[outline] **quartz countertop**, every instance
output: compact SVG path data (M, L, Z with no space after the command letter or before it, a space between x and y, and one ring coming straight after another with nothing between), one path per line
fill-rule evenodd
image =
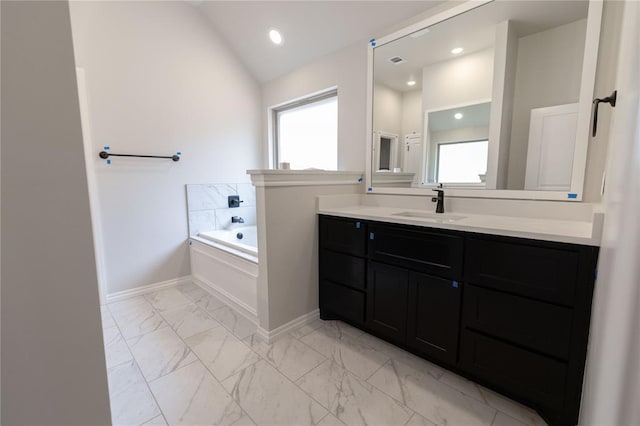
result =
M599 246L603 219L603 213L594 213L591 221L556 220L547 218L519 217L496 215L476 214L465 212L451 212L436 215L432 211L407 209L400 207L384 207L361 205L352 205L339 207L327 206L318 208L318 213L326 215L401 224L488 234L594 246ZM428 217L410 217L423 215Z

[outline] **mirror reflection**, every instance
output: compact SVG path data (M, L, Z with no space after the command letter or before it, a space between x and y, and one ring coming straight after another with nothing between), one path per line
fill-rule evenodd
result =
M450 186L495 189L564 191L570 189L574 158L588 8L588 1L520 1L516 2L493 2L375 48L374 59L372 166L374 186L420 187L444 183Z

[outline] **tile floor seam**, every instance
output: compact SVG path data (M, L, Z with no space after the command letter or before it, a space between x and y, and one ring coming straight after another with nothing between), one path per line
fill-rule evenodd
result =
M362 379L368 383L369 379L372 377L379 371L388 363L393 360L391 359L393 358L389 358L382 364L371 374L365 379ZM376 386L370 383L373 386L377 388Z
M501 411L489 404L488 401L482 401L446 383L441 381L440 378L445 377L444 374L438 378L436 378L432 375L428 373L424 373L430 376L443 385L456 392L461 394L466 397L470 398L496 411ZM405 362L399 359L391 359L394 361L402 364L412 370L417 370ZM475 385L477 384L471 382ZM372 383L373 387L375 385ZM380 389L377 386L375 387Z
M298 339L293 336L289 336L291 337L295 340L299 342L315 353L323 358L322 362L301 374L294 382L300 379L307 374L317 367L325 362L329 358L312 347ZM270 363L278 371L282 374L285 375L285 373L281 371L278 367ZM259 355L258 356L262 357L260 353L255 352ZM275 342L270 344L268 345L273 345ZM265 359L265 361L269 362L269 361Z
M333 412L330 407L327 407L316 399L310 393L306 391L300 386L297 383L293 382L293 384L312 400L327 410L328 414L323 417L318 423L328 415L331 414L344 424L347 424L340 420ZM327 359L312 369L307 373L299 378L296 382L300 380L308 374L310 374L314 370L318 368L326 362L334 362L329 359Z
M166 423L166 418L157 400L150 387L149 383L143 373L141 368L130 347L126 339L121 335L125 344L131 355L131 359L135 364L145 384L147 389L160 413L165 421ZM155 416L145 421L148 421L158 416ZM120 333L120 330L116 322L116 328L117 326ZM144 424L144 422L139 424L139 426Z
M221 388L241 409L244 414L256 425L258 425L250 415L245 409L222 384L209 368L207 365L193 349L187 343L184 339L176 333L177 336L196 358L196 362L200 362L203 366L212 379L219 384ZM233 374L228 377L230 377L243 371L256 363L254 362L239 370ZM212 318L210 314L205 309L198 307L221 326L226 329L223 324ZM239 341L244 344L241 339L237 338L231 331L227 329L230 334ZM258 354L245 344L250 351L254 353L260 358L260 355ZM198 334L204 333L212 329L205 330L200 333L196 333L194 336ZM158 406L162 414L164 415L162 409L158 403ZM240 419L236 420L232 425L239 421ZM182 367L173 371L177 371L184 367ZM143 375L143 377L146 382L146 377L145 379ZM191 363L187 365L194 364ZM166 422L166 416L165 419Z
M499 411L496 408L496 412L495 412L490 424L492 426L493 426L497 417Z
M142 302L151 306L151 311L164 321L166 325L177 338L180 343L185 346L194 357L193 361L174 370L150 381L143 375L137 358L133 354L130 344L123 336L121 328L115 320L110 308L110 304L105 305L107 313L111 316L111 320L121 339L125 341L125 346L129 353L131 359L111 366L110 368L121 366L128 362L132 362L140 374L153 401L160 414L152 417L139 424L141 425L159 416L168 424L167 418L155 395L151 389L151 383L192 365L197 362L204 366L206 372L214 382L218 384L223 390L225 395L229 396L241 409L241 417L233 423L235 424L244 418L259 426L263 426L255 421L249 413L237 399L222 385L222 381L241 373L261 360L268 366L274 369L282 378L290 383L311 401L313 401L328 412L316 422L320 423L328 418L334 418L343 423L345 422L334 415L330 408L326 406L313 397L311 393L306 392L299 383L306 377L310 377L314 371L326 365L326 363L334 364L355 380L361 381L365 385L385 396L389 398L405 411L410 416L404 424L405 426L416 416L421 416L417 420L421 418L437 425L431 418L422 415L380 388L370 381L374 377L388 364L396 362L412 370L425 374L434 379L445 388L486 407L493 410L493 416L489 424L493 425L499 417L504 421L505 418L531 426L531 422L522 420L530 418L525 416L525 411L522 416L519 411L513 411L517 414L517 418L497 408L490 404L485 394L481 389L483 387L471 381L471 385L477 388L481 399L479 399L476 393L472 395L458 388L467 388L463 386L455 386L444 381L442 377L450 377L443 373L438 377L428 372L429 368L422 369L417 366L413 367L412 359L408 358L404 360L400 353L389 356L386 350L381 351L375 346L376 341L364 338L368 333L364 332L353 338L349 330L345 334L341 329L341 323L337 321L335 326L328 322L322 320L322 325L309 331L303 335L294 335L296 330L303 327L308 324L302 325L293 330L289 331L286 336L291 339L294 344L302 343L303 347L319 357L322 361L308 370L300 373L296 380L291 379L284 373L282 368L280 368L263 356L250 345L246 341L253 338L257 335L255 331L242 339L237 335L233 331L230 327L214 318L213 313L221 310L227 308L234 314L246 319L248 319L236 311L230 306L220 300L215 296L207 292L209 296L219 300L223 305L211 311L211 312L198 305L195 300L180 291L181 286L175 286L183 297L190 302L172 308L165 311L161 311L151 304L145 295L141 298ZM227 377L223 380L219 380L212 372L207 365L185 340L188 339L180 336L171 324L166 319L164 313L185 308L193 305L204 314L202 319L209 319L219 324L211 329L216 329L222 325L225 332L244 345L251 355L256 357L256 361L240 369ZM386 358L386 360L364 379L353 372L348 368L339 364L330 356L328 357L301 339L319 330L337 328L340 335L344 335L349 336L350 340L361 346L377 353ZM464 380L469 380L436 364L433 364L438 368L450 373L456 378ZM158 330L150 330L135 337L129 340L139 339L143 336ZM273 349L275 342L279 339L275 339L273 343L268 344L269 349ZM339 347L344 345L340 338L336 343ZM513 401L514 409L519 408L517 402ZM457 410L460 408L454 405L451 410ZM211 330L210 328L199 333L205 333ZM509 398L505 397L507 403L512 402ZM134 304L132 310L140 307ZM511 405L505 405L505 407L511 409ZM103 326L103 340L105 329ZM451 383L458 384L457 380ZM537 421L532 417L534 424ZM407 351L407 354L413 355L412 353ZM230 321L234 324L238 321ZM380 339L385 343L392 344ZM350 325L345 323L345 327ZM422 358L416 355L418 359ZM472 387L466 390L472 390Z

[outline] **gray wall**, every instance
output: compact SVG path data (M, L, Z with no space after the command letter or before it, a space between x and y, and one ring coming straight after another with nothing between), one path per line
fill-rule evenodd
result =
M271 331L301 316L318 309L318 234L317 197L321 195L350 194L363 193L362 184L340 185L286 186L257 187L259 242L258 313L260 325L263 329Z
M185 184L197 184L213 182L250 182L244 171L261 167L260 122L260 90L258 85L204 16L185 1L140 1L98 2L72 1L70 5L76 63L85 70L91 139L99 208L106 290L110 294L189 275L188 234ZM157 160L114 159L109 167L96 155L106 144L114 152L160 154L169 155L181 150L183 156L179 163Z
M518 54L513 105L511 140L509 151L509 167L507 185L508 189L524 189L531 109L578 102L580 88L586 28L586 18L574 22L520 38L518 42Z
M1 423L5 425L105 425L111 423L109 404L88 196L68 6L66 2L21 2L1 1L2 118L2 219L2 295L1 318L2 408Z

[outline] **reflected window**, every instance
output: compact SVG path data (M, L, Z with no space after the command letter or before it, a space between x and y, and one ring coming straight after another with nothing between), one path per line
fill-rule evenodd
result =
M328 170L337 170L338 161L337 150L337 133L338 105L337 90L311 97L274 109L274 131L275 165L284 162L290 163L291 169L300 169L314 168Z
M437 158L437 182L442 183L479 183L484 182L484 178L487 170L488 140L480 140L478 141L472 141L448 143L442 143L438 144Z

